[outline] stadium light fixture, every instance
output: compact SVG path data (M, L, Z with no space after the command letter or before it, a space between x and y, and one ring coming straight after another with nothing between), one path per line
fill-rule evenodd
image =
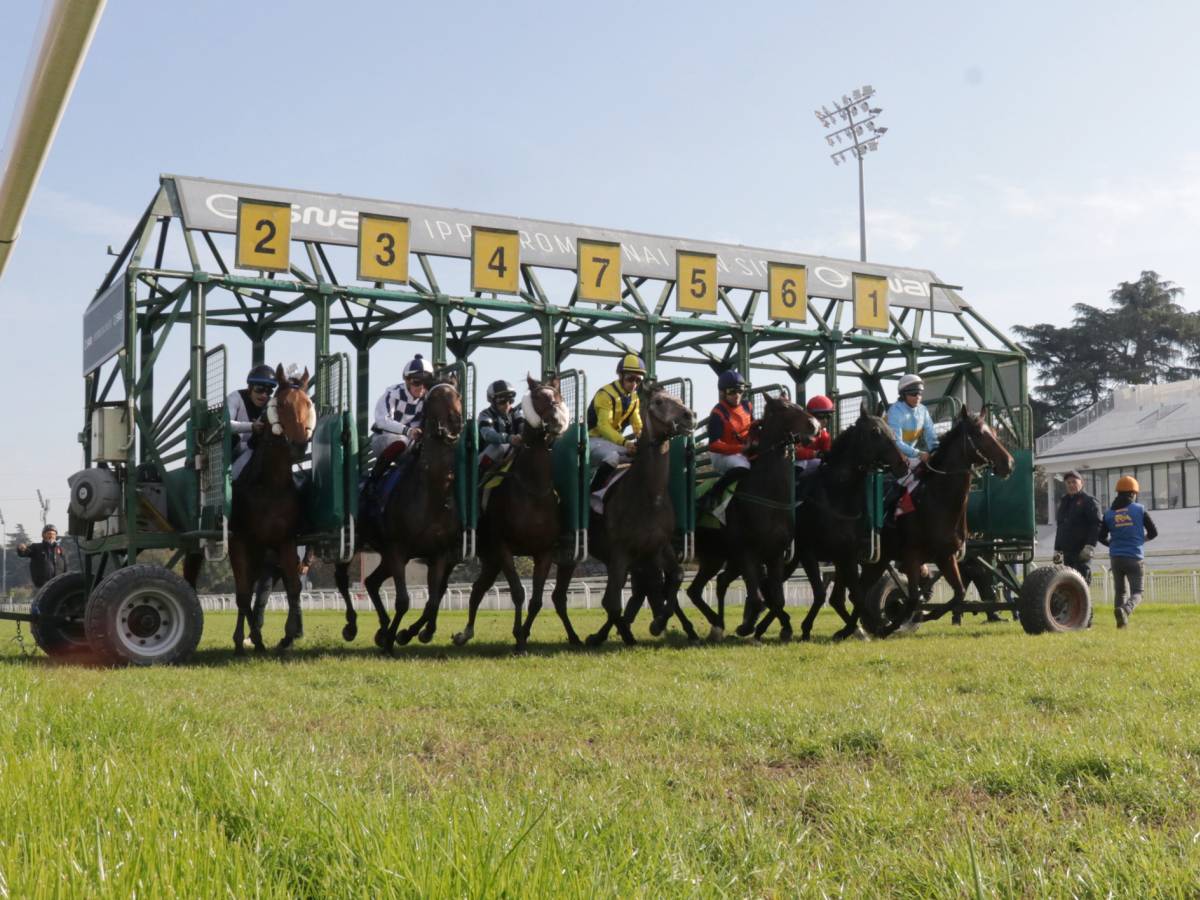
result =
M835 165L841 165L847 153L852 153L858 163L859 211L860 221L860 261L866 261L865 203L863 159L868 152L874 152L878 150L880 140L887 131L886 127L876 125L875 118L884 112L881 107L870 105L867 101L874 96L875 90L870 84L853 89L852 95L842 95L841 101L834 100L832 111L824 105L814 111L817 118L825 129L836 129L826 134L827 145L833 147L835 138L839 145L844 140L851 142L853 146L833 152L830 156ZM838 120L845 124L839 126Z

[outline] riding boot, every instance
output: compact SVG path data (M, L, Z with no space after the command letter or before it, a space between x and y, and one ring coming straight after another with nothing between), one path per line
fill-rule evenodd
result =
M592 478L590 489L591 492L596 492L605 484L615 471L616 467L608 463L600 462L596 468Z
M719 504L723 495L730 485L740 479L748 470L744 468L739 467L728 470L719 477L711 489L705 494L700 503L700 511L710 511Z

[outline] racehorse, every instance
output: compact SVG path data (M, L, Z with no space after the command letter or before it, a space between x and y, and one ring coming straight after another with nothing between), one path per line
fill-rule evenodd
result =
M602 605L607 614L605 625L586 640L589 645L597 645L606 640L610 629L615 627L626 645L635 643L630 624L622 614L622 594L629 573L668 573L668 579L682 579L673 544L676 516L668 494L670 440L676 436L691 433L695 427L695 414L656 383L645 382L638 393L644 423L629 469L606 490L603 514L592 513L589 522L589 552L606 563L607 579ZM560 616L567 624L566 593L576 563L560 558L553 599ZM689 637L695 639L695 631L680 609L673 590L668 590L671 611L677 615Z
M229 557L234 579L238 614L233 640L236 654L244 654L244 626L249 623L250 640L257 651L264 650L260 620L252 608L253 590L266 565L268 551L274 552L286 590L289 610L279 650L286 650L303 632L300 603L300 581L296 542L301 516L300 496L292 475L293 464L302 458L316 427L316 410L307 392L310 375L306 369L297 384L290 383L281 364L276 370L277 389L265 409L268 428L254 439L251 459L232 486L232 504L229 528Z
M802 407L782 397L769 397L757 429L757 452L727 506L725 524L720 528L697 527L696 549L699 565L697 575L686 593L712 626L712 637L717 640L724 635L723 603L720 616L704 601L702 594L705 585L728 561L742 573L749 598L760 594L781 624L780 640L790 640L792 633L790 618L784 607L783 584L784 556L794 537L794 500L780 488L788 483L789 470L793 465L791 449L797 441L806 443L818 434L820 427L816 419Z
M867 477L876 468L887 467L896 478L907 472L907 464L885 419L872 415L864 405L855 423L839 435L815 472L800 476L797 485L798 500L793 559L784 571L785 582L801 564L813 590L813 603L801 626L801 641L810 640L814 621L826 598L826 587L819 568L821 562L831 562L835 569L835 587L830 602L847 625L835 635L835 641L847 637L857 629L860 588L858 573L858 549L864 534ZM773 617L771 612L754 628L757 610L756 599L748 594L744 618L738 634L763 633ZM726 585L739 572L726 568L718 582L718 595L722 615ZM847 590L855 610L853 615L846 611L843 600Z
M514 606L513 632L518 652L524 651L533 622L541 608L545 582L561 535L559 502L554 488L551 446L571 423L571 415L559 391L559 379L555 377L541 383L527 376L529 392L522 402L524 418L520 447L516 450L510 468L491 493L478 525L479 552L481 571L472 588L467 627L453 636L454 644L463 645L473 638L476 615L482 598L502 570L508 583ZM515 554L533 557L533 591L526 620L521 623L525 592L514 563ZM567 618L565 603L556 605L572 645L581 643Z
M881 561L863 567L860 583L866 592L871 589L893 561L897 561L907 578L907 597L895 616L883 604L866 599L859 607L864 625L874 636L886 637L918 614L921 597L922 566L929 561L935 562L953 591L953 597L949 607L960 618L965 589L957 564L957 557L965 543L967 535L966 511L971 480L976 471L990 466L997 475L1007 478L1013 468L1013 459L981 416L971 415L964 406L951 428L941 439L938 447L920 468L921 483L916 492L914 511L894 517L881 532Z
M407 467L389 495L377 523L373 523L366 503L359 516L359 534L381 554L380 566L363 581L381 624L374 639L380 648L390 653L396 642L406 643L420 631L422 643L431 639L436 627L437 608L448 582L461 533L461 522L454 487L456 449L463 429L463 414L456 376L452 375L431 385L424 401L422 440L407 451L412 457L399 463ZM410 605L405 578L406 564L416 557L427 562L428 598L424 611L413 626L398 634L400 622ZM346 605L345 640L352 640L357 632L356 617L349 591L348 563L337 564L334 578ZM378 590L390 573L396 588L395 616L390 621Z

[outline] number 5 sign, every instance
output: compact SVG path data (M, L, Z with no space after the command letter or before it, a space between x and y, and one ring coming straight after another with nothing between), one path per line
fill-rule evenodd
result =
M888 282L886 277L855 273L853 277L854 301L854 326L859 329L885 331L889 329L888 298Z
M291 207L289 203L238 198L235 264L237 268L277 272L289 272Z
M715 254L680 250L677 254L677 282L676 287L677 309L686 312L715 312L717 308L717 259Z
M519 294L520 241L518 232L514 230L497 229L475 226L472 230L471 269L471 286L473 291Z
M807 310L806 270L805 266L768 262L769 318L773 320L789 320L805 322Z

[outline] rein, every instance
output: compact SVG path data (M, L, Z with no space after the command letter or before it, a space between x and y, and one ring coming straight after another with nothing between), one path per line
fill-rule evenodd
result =
M931 472L942 475L952 475L969 474L973 477L992 465L991 461L984 455L977 444L968 432L963 432L963 440L967 443L969 452L968 459L976 461L963 470L942 470L933 466L931 460L927 460L924 465Z

